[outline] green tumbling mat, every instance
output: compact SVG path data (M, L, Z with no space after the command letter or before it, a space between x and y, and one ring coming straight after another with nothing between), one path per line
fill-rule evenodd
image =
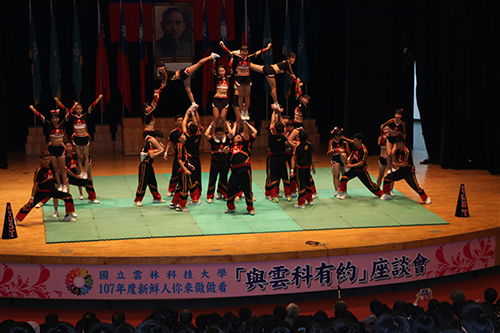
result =
M314 200L314 205L301 209L293 208L297 201L288 202L283 198L276 204L265 199L265 170L256 170L252 171L255 215L251 217L246 210L245 200L236 203L237 213L225 214L226 202L222 200L216 200L211 204L206 203L206 190L208 186L208 173L203 173L202 205L196 206L187 206L191 212L178 212L169 208L169 197L166 204L154 204L148 189L142 207L135 207L134 201L138 175L102 176L94 178L94 186L100 204L89 204L86 200L78 200L79 195L77 187L70 185L70 191L73 195L78 222L63 222L64 212L64 201L59 202L59 218L52 218L53 211L52 200L43 206L46 239L46 243L54 243L166 237L195 236L252 233L283 232L313 230L388 227L447 224L449 223L416 202L397 191L393 201L383 201L373 195L357 178L348 182L349 199L343 200L334 198L333 182L330 168L318 168L313 176L319 198ZM169 174L156 174L160 194L166 195L168 187Z

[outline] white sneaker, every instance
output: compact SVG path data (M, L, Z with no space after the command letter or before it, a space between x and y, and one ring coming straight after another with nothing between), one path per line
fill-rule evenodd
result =
M37 209L41 207L41 205L42 204L38 203L33 207Z
M213 201L213 199L212 198L208 198L207 201L207 203L211 204Z
M223 194L218 193L215 198L215 199L220 200L223 198L222 195Z
M178 206L176 204L170 203L169 206L170 209L174 209Z
M87 178L88 180L88 176L87 173L82 173L83 175L82 174L81 178L86 180Z
M79 200L84 200L84 196L82 194L79 196Z
M216 53L214 53L212 52L210 56L211 56L213 60L215 60L221 57L220 56L220 55Z
M63 187L62 184L59 184L57 190L59 191L63 191Z
M431 204L432 202L430 197L428 196L425 202L425 204Z
M72 217L76 218L78 216L76 212L74 212L70 214Z
M142 207L143 205L141 201L136 201L135 200L134 205L138 207Z
M248 213L253 216L254 214L255 216L255 211L253 209Z
M337 197L338 197L339 193L339 192L337 189L334 193L334 196Z
M52 214L52 218L56 218L59 217L59 214L57 210L53 212L55 213Z
M92 200L88 200L87 202L93 204L100 204L100 201L96 199Z
M69 190L67 185L63 185L62 190L62 192L67 193L68 193L68 189Z
M346 199L348 198L348 194L346 193L340 193L340 195L339 199L342 200Z
M392 196L389 194L385 193L379 198L382 200L392 200Z
M176 207L176 211L183 212L189 212L189 209L185 207Z
M305 209L305 205L303 205L295 204L294 207L300 209Z
M311 202L306 202L306 205L308 205L312 206L314 204L313 201L309 201Z
M191 106L190 105L189 110L193 110L197 107L199 107L199 105L194 102L193 102Z
M166 196L168 197L172 197L173 195L173 193L171 192L167 192Z
M387 175L391 174L392 173L392 169L388 169L387 171Z
M318 198L318 194L316 193L312 195L313 200L314 199L317 199Z
M340 199L340 193L341 192L337 193L335 197L338 199Z
M63 221L68 222L76 222L76 219L74 218L70 215L66 215L63 219Z
M228 209L223 213L228 214L230 214L236 212L236 209Z
M166 203L166 200L162 199L157 199L159 200L154 200L151 202L156 203Z
M389 193L391 197L395 197L396 196L394 192L391 190Z

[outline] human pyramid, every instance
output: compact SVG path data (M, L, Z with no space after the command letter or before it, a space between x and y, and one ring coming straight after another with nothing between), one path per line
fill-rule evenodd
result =
M153 198L153 203L166 203L159 193L153 166L154 159L162 154L167 162L169 152L173 150L172 169L167 196L172 198L169 208L182 212L190 212L186 205L200 205L202 188L200 154L200 145L203 134L211 146L211 160L206 202L210 204L216 199L226 200L228 214L236 212L235 202L244 197L249 215L255 215L253 203L255 199L252 192L251 147L257 136L257 130L251 125L248 111L251 83L250 70L264 74L270 86L273 100L271 121L269 126L267 167L265 190L266 199L278 203L280 196L280 183L283 182L286 201L290 202L297 197L296 209L304 209L306 205L312 205L317 194L311 172L315 173L312 143L307 141L308 135L302 125L304 115L308 115L310 96L302 93L302 81L293 74L292 66L297 56L292 52L280 63L262 66L251 62L255 57L269 50L271 45L250 55L246 45L235 51L231 51L220 41L222 46L231 57L228 70L223 66L217 66L219 55L214 52L191 66L175 71L169 69L160 61L156 68L164 76L160 86L154 93L153 101L142 105L144 127L143 136L145 145L140 154L139 177L134 205L140 207L148 186ZM30 200L19 211L15 219L16 223L21 222L31 210L53 198L55 210L53 217L58 217L57 200L61 198L65 202L66 214L63 221L76 221L73 199L68 190L68 184L79 186L80 200L84 200L82 186L87 190L89 203L98 205L90 171L91 167L89 152L90 136L87 131L86 122L90 113L101 99L101 94L84 114L82 104L75 102L70 111L55 97L56 103L64 110L51 110L50 122L32 106L29 107L42 121L49 132L50 139L46 150L40 153L41 165L36 169ZM390 200L394 195L392 189L394 181L404 179L421 197L427 205L432 202L416 181L414 168L409 151L404 144L406 133L405 123L401 119L403 109L398 109L394 118L382 124L379 142L381 149L377 185L372 181L367 171L366 161L368 154L363 142L364 136L358 132L351 140L344 137L341 129L335 128L331 133L328 152L331 157L332 174L336 198L347 199L347 182L356 177L373 193L383 200ZM154 129L154 113L161 93L169 81L182 80L187 94L192 104L183 115L179 114L175 118L176 127L169 133L167 146L162 143L163 133ZM190 77L204 64L211 60L216 89L213 101L213 120L206 130L201 126L198 108L191 90ZM299 104L294 111L294 119L282 115L283 110L277 100L275 74L287 73L295 84L295 96ZM235 88L232 103L236 120L232 122L226 119L229 103L229 93L230 81ZM70 142L64 142L65 124L71 121L73 125L73 134ZM379 188L383 181L383 190Z

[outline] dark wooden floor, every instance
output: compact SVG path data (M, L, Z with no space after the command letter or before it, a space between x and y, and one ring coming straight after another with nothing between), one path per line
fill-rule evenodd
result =
M425 207L448 221L450 225L344 230L310 231L283 233L249 234L151 239L146 239L60 244L46 244L41 210L35 210L17 227L18 239L0 241L0 257L2 262L61 264L77 263L94 264L158 264L236 262L278 260L326 256L325 248L307 246L304 242L311 239L328 244L330 256L380 252L427 246L476 238L491 235L497 235L497 245L500 232L500 176L479 170L447 170L435 165L417 165L417 176L420 184L432 198L432 204ZM15 213L29 200L33 173L39 162L38 157L13 152L9 157L9 169L0 171L0 203L4 206L10 201ZM93 175L98 176L117 174L136 174L138 157L119 154L97 154L93 154ZM470 214L469 218L454 217L460 184L465 184ZM330 167L325 146L315 148L316 167ZM253 169L263 169L265 165L265 149L255 149L252 160ZM419 203L421 198L404 183L398 181L395 188ZM156 173L170 173L170 164L158 160L155 166ZM369 173L377 175L377 157L372 155L369 159ZM202 169L209 170L209 155L202 155ZM423 151L414 151L414 161L426 159ZM500 256L497 249L497 261Z

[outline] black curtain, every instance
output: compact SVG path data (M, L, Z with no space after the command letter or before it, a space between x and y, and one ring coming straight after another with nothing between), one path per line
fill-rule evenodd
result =
M493 1L413 1L415 54L417 69L417 99L421 115L422 125L427 150L431 161L439 164L444 168L467 169L467 168L486 169L492 173L500 173L500 160L498 152L499 137L497 125L499 119L498 112L500 108L498 79L499 69L498 61L500 54L499 40L500 24L499 15L500 3Z
M387 1L360 0L304 1L310 78L307 89L311 97L311 117L315 118L323 141L334 126L342 127L349 138L359 131L365 135L365 143L370 154L378 154L377 140L381 124L394 116L394 110L405 108L404 120L408 123L408 146L412 145L413 77L413 62L417 67L417 101L420 108L423 132L430 160L446 168L467 168L486 169L493 173L500 173L498 115L499 106L498 63L500 52L500 1L437 0ZM2 1L2 17L0 69L4 86L0 114L2 126L7 123L8 143L9 149L23 149L28 127L33 125L33 116L27 107L33 103L31 69L28 54L29 27L28 22L28 1ZM95 100L96 1L77 1L83 52L83 86L81 98L85 106ZM54 0L61 60L63 101L68 104L75 98L71 80L72 1ZM49 0L33 1L42 70L43 89L39 108L43 113L54 107L48 84L48 54L50 47L50 25ZM102 118L112 129L121 121L122 105L116 82L117 43L109 43L108 51L112 97ZM158 117L172 116L183 111L189 103L182 84L171 83L163 92L157 112ZM281 54L286 0L269 0L274 62L280 61L285 57ZM265 0L248 1L251 26L251 51L262 47ZM266 100L262 87L264 77L253 73L252 104L252 120L265 119ZM125 116L139 117L137 42L129 42L133 111ZM300 0L289 0L293 51L297 50L298 21L300 9ZM236 40L229 43L231 49L239 47L243 18L243 0L234 0ZM152 44L148 43L147 93L150 97L159 83L153 79ZM101 0L101 13L105 19L107 32L118 27L109 27L109 0ZM201 74L192 80L192 88L197 100L201 100L202 85ZM279 103L286 104L283 94L283 75L277 75ZM92 113L91 123L99 125L101 114ZM201 41L195 44L196 55L201 55ZM212 49L218 51L217 42L212 42ZM296 101L290 100L290 114ZM6 144L3 137L0 147Z

